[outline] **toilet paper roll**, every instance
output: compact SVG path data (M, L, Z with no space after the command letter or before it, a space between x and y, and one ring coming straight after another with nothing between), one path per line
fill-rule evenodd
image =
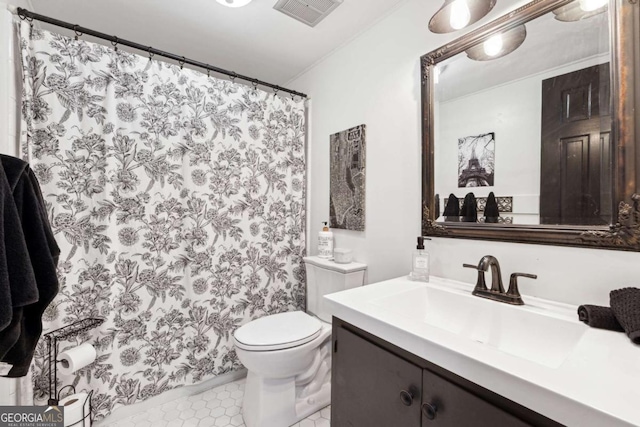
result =
M61 353L58 358L59 362L58 367L59 372L64 375L69 375L82 368L94 362L97 356L95 348L90 343L83 343L82 345L72 348Z
M90 427L91 423L89 414L90 408L90 402L88 398L88 394L83 392L75 393L59 401L59 406L64 408L64 426L66 427L70 426L77 427Z

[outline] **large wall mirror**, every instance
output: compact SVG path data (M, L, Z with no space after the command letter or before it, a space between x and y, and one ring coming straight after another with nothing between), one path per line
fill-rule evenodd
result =
M640 41L638 0L536 0L422 57L423 87L423 231L424 235L636 250L640 250L640 198L637 194L640 172L640 99Z

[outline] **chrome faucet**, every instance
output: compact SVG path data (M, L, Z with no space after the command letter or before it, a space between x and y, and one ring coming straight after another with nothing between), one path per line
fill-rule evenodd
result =
M523 305L524 303L520 294L517 281L517 277L523 277L537 279L537 275L522 273L511 273L509 287L505 293L499 262L494 256L488 255L481 258L477 266L469 264L463 264L463 267L476 269L478 273L477 282L472 294L481 297L496 301L503 302L515 305ZM488 289L486 283L484 275L491 267L492 279L492 284L490 289Z

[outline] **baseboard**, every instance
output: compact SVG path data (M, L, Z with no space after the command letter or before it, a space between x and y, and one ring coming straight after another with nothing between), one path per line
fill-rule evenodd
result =
M240 379L246 377L247 373L246 369L242 369L237 371L226 373L215 377L206 381L193 385L175 388L141 402L115 409L111 414L102 420L96 422L92 425L95 427L102 427L122 420L166 403L175 400L204 392L217 387Z

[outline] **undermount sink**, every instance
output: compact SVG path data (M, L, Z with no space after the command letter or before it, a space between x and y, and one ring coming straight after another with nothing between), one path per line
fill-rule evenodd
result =
M538 307L518 306L492 301L471 295L470 291L448 288L438 285L427 284L423 286L370 300L371 304L413 321L422 322L476 342L492 347L502 352L552 368L559 367L579 342L586 329L582 324Z

